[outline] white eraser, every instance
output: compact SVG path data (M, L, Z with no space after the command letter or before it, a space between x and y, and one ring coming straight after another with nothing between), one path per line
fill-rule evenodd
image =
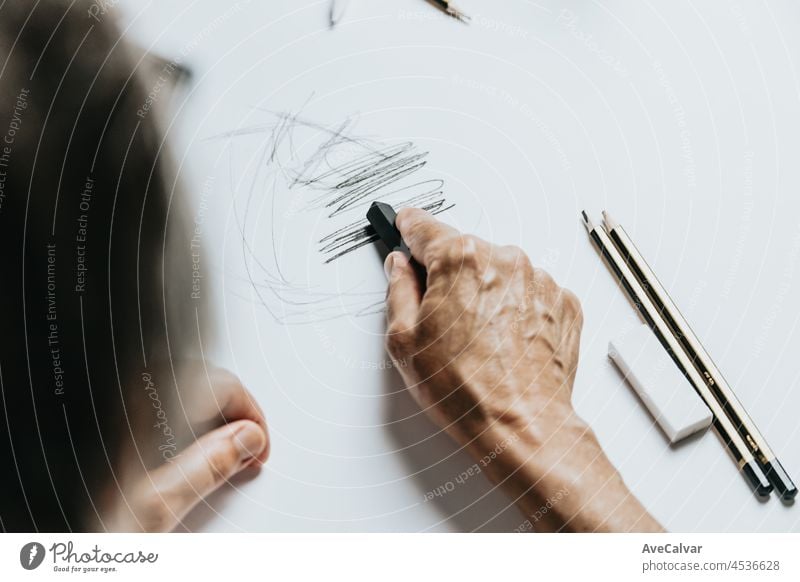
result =
M651 330L646 324L609 343L609 355L636 392L669 439L670 443L674 443L708 427L713 419L712 413Z

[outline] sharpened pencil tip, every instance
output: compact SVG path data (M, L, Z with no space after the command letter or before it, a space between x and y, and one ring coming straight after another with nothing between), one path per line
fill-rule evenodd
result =
M345 0L331 0L329 14L330 29L336 28L343 19L349 3Z
M619 223L612 218L608 212L604 210L602 213L604 221L606 228L610 231L615 229L619 227Z
M586 227L589 231L593 230L594 227L586 211L584 209L581 213L583 221Z

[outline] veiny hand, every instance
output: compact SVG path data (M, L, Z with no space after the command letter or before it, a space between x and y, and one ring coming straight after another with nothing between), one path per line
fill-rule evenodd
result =
M427 269L427 282L420 282L403 253L391 253L384 264L389 278L387 348L412 395L432 419L478 459L483 459L486 474L505 488L534 523L529 523L532 529L606 530L661 529L629 492L604 453L591 430L575 413L570 399L578 363L582 314L579 302L572 293L560 288L546 272L535 268L519 248L494 246L476 237L460 233L419 209L402 209L396 222L415 259Z
M116 504L115 515L110 524L115 531L167 532L173 530L198 503L247 467L263 465L269 454L269 437L263 413L249 392L234 375L225 370L199 365L190 381L210 387L210 398L194 398L190 414L198 427L224 423L204 434L192 444L162 465L140 477Z

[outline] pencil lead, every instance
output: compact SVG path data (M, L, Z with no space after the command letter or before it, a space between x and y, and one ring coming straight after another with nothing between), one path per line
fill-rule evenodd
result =
M594 226L587 213L584 209L581 213L584 223L588 231L594 230Z
M465 24L470 24L472 20L470 16L464 13L457 9L453 9L449 14L454 18Z
M602 213L604 221L606 228L610 231L615 229L620 226L618 222L614 220L608 212L604 210Z
M331 0L329 14L329 19L330 29L335 29L343 19L347 5L346 0Z
M446 14L459 21L465 24L470 24L472 18L451 4L450 0L426 0L430 3Z

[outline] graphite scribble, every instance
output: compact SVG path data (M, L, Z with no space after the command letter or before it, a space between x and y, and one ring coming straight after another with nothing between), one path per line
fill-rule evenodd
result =
M439 215L455 206L444 195L444 182L427 171L429 152L408 140L390 141L362 135L356 131L357 117L352 117L331 125L317 123L296 113L258 111L268 118L263 122L215 136L230 142L242 139L256 139L259 151L249 184L231 183L237 223L242 238L248 279L260 302L282 323L309 323L347 315L360 316L383 310L383 291L365 291L359 287L331 290L303 281L291 280L285 276L275 234L283 223L296 217L313 218L314 228L323 233L309 240L306 255L318 254L321 269L379 239L365 217L367 209L373 201L380 200L398 207L417 207ZM254 209L267 200L271 209L269 227L272 231L272 250L253 248L246 234L252 226Z

